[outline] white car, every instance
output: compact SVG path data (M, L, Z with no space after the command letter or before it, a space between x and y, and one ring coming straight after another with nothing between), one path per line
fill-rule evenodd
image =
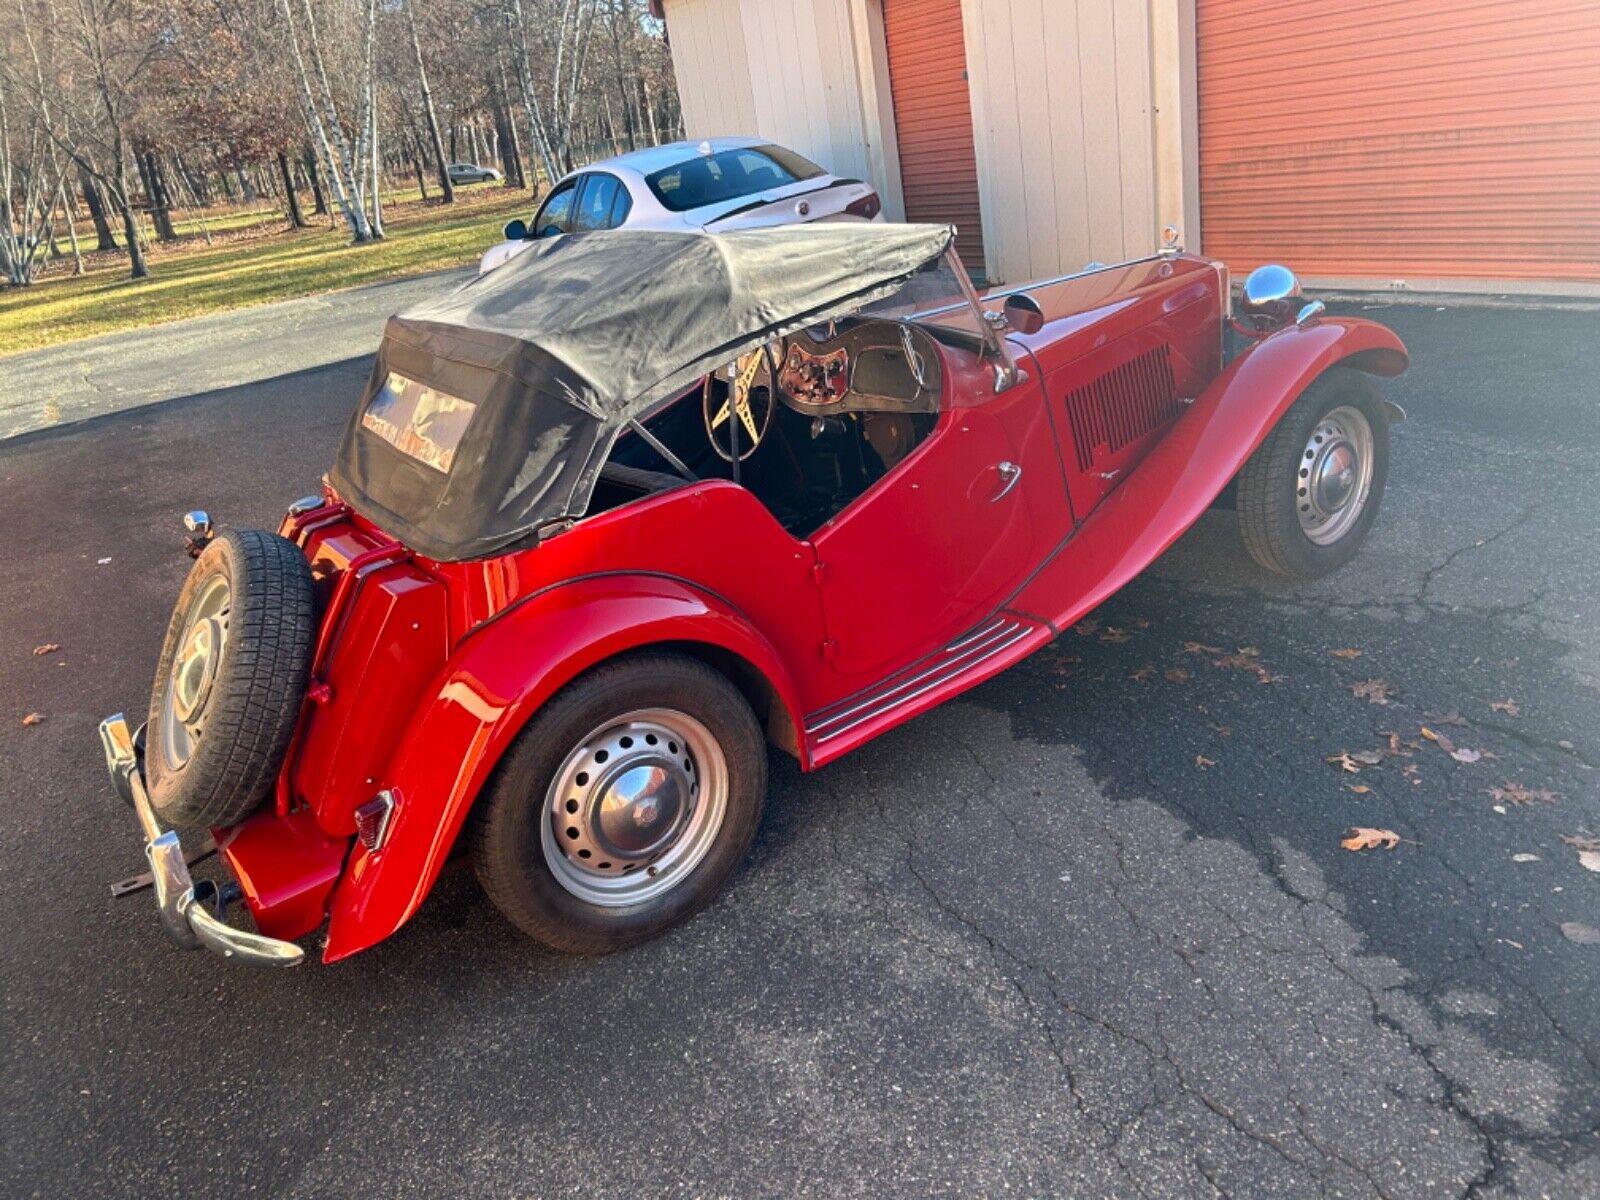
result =
M567 233L627 227L645 229L733 229L827 220L882 220L880 198L871 186L859 180L835 176L791 150L755 138L717 138L697 143L679 142L641 150L591 164L560 179L545 198L530 225L518 219L505 225L505 240L489 249L480 262L480 275L500 265L539 239Z

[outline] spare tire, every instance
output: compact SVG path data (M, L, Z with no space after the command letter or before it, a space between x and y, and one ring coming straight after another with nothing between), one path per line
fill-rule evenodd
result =
M245 818L268 797L295 727L307 687L316 632L312 578L308 562L292 542L261 530L221 530L198 558L182 589L165 637L152 694L144 765L151 804L163 819L174 826L229 826Z

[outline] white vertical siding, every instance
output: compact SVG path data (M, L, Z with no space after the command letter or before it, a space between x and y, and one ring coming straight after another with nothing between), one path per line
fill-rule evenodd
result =
M1179 163L1172 143L1188 140L1188 130L1162 131L1159 163L1152 50L1159 39L1164 72L1174 55L1169 48L1193 0L962 0L988 272L997 280L1016 282L1153 252L1162 226L1194 201L1187 160ZM789 146L836 173L864 178L878 187L892 216L902 211L879 5L895 0L666 0L667 21L688 137L755 134ZM1171 101L1173 88L1162 82L1164 99ZM1163 121L1178 120L1171 103Z
M670 45L687 137L692 140L716 135L758 135L757 111L752 92L752 80L740 13L740 0L670 0L667 10Z
M1114 261L1149 253L1157 246L1149 0L963 0L980 185L991 276L1013 282L1073 269L1091 260Z

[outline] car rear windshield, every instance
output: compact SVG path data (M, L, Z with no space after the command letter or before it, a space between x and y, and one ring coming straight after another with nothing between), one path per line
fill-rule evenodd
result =
M768 144L727 150L709 155L701 155L646 176L646 183L663 206L672 212L681 212L818 177L825 173L822 168L799 155L780 146Z

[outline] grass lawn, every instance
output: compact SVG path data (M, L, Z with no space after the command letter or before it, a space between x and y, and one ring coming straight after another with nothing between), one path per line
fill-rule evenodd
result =
M59 265L29 288L0 289L0 356L47 345L238 307L346 288L375 281L470 263L500 237L501 226L513 215L526 217L534 205L528 193L498 188L463 189L456 206L422 205L414 192L397 194L385 214L386 240L369 245L353 246L344 225L332 230L320 221L314 229L287 233L281 220L261 225L261 214L248 214L255 230L234 230L210 247L197 237L172 248L150 247L150 278L129 280L125 255L96 255L84 277L70 277ZM230 216L223 214L212 225L213 236L229 227Z

